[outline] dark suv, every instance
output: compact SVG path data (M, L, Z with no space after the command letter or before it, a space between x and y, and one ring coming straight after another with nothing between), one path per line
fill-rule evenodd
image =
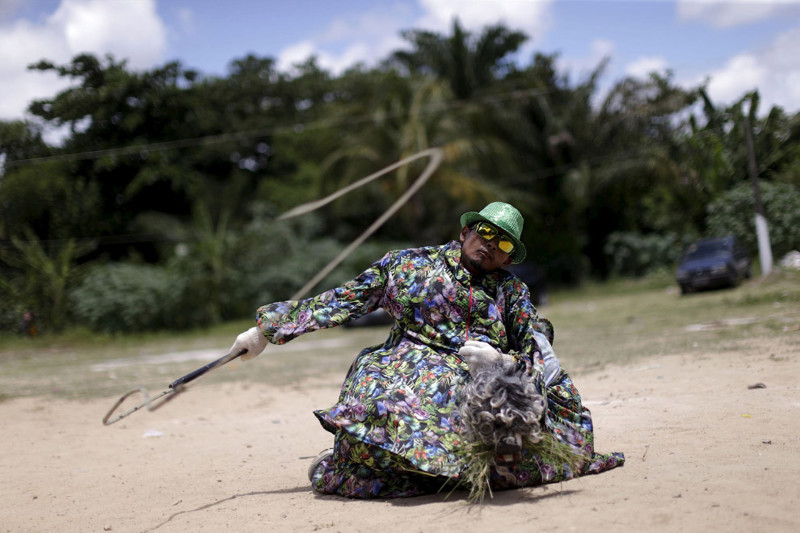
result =
M689 246L677 269L677 281L683 294L699 289L737 286L743 278L751 278L751 263L747 254L734 237L728 237L699 240Z

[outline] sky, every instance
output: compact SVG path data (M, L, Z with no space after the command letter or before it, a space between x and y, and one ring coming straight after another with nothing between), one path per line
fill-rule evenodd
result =
M44 59L63 65L83 51L127 60L130 69L152 69L173 60L207 75L226 75L231 61L250 54L275 58L283 71L313 55L321 66L336 74L359 62L370 67L392 51L408 47L399 32L410 29L426 29L450 35L454 16L465 29L478 33L486 25L501 22L511 29L523 31L530 38L516 58L526 65L535 53L558 54L558 70L577 83L606 58L610 61L601 82L606 88L625 76L645 77L651 72L671 72L676 82L689 88L707 80L712 101L721 105L729 104L756 88L760 91L762 113L776 104L791 114L800 110L800 0L456 0L0 0L0 120L30 119L25 110L34 99L52 97L70 82L47 73L26 70L28 65Z

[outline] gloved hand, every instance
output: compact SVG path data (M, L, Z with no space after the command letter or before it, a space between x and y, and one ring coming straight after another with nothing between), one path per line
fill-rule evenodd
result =
M267 339L259 329L258 327L252 327L238 336L232 346L229 353L237 353L243 349L248 351L240 357L242 360L246 361L255 357L263 352L268 342Z
M480 341L468 340L459 351L459 356L468 363L470 374L473 376L486 369L494 365L512 363L516 360L511 356L500 352L487 343Z
M543 369L545 384L547 386L551 385L561 373L561 368L560 363L555 354L551 344L547 337L538 331L534 331L533 334L538 349L543 359Z

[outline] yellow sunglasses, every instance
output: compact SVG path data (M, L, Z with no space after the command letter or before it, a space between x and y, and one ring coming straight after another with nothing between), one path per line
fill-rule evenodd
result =
M515 248L514 242L507 236L503 234L493 225L483 221L474 226L474 230L478 235L488 241L490 241L499 235L498 248L499 250L506 254L511 254Z

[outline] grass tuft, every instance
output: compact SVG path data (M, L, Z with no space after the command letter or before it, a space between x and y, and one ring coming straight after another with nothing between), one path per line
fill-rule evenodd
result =
M453 490L460 488L467 488L469 492L467 499L470 504L482 504L487 494L492 498L490 479L491 472L497 466L495 450L489 445L478 441L471 441L461 446L455 453L462 458L465 465ZM584 458L574 453L569 446L558 441L552 434L545 432L540 440L535 443L526 443L525 449L543 463L555 465L562 465L571 471L577 471Z

